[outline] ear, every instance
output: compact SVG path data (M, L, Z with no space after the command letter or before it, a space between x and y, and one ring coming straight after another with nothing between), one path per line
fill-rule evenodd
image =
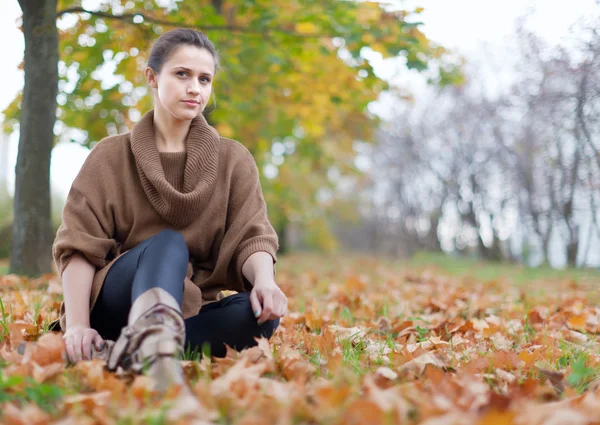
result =
M158 88L157 80L157 76L152 68L148 67L146 67L145 72L146 79L148 84L151 88L156 89Z

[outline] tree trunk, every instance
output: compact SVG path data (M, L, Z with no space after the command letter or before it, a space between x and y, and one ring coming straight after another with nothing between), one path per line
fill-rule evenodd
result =
M13 232L11 248L10 269L11 273L34 276L51 271L51 254L52 236L50 194L50 158L54 139L53 128L55 123L56 101L58 86L58 30L56 26L57 0L19 0L23 15L23 29L25 41L24 67L25 77L20 124L20 136L16 169Z
M567 252L567 264L568 266L573 268L577 267L577 259L579 248L579 242L576 240L568 243L566 248Z
M439 225L440 220L442 216L442 209L441 207L432 213L429 217L430 226L425 240L425 247L427 251L436 252L442 252L441 243L438 236L437 232Z

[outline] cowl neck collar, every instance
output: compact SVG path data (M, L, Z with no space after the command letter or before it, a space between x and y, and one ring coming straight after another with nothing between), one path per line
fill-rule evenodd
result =
M200 115L192 120L186 140L187 157L185 165L183 188L181 192L172 187L165 177L165 173L162 166L158 149L156 145L153 118L154 111L152 110L144 115L139 122L134 125L131 131L131 148L136 164L141 183L145 193L152 205L161 216L175 227L180 228L187 226L199 215L208 202L214 189L217 177L220 137L216 130L208 124L204 116Z

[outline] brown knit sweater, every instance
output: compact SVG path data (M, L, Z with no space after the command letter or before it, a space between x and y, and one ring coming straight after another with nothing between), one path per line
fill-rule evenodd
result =
M163 153L158 151L154 138L153 111L149 111L128 133L107 137L93 148L72 185L64 207L62 221L53 246L53 254L60 277L74 252L79 252L97 268L91 289L90 308L94 306L107 272L117 258L131 248L164 229L178 230L186 241L190 255L188 274L184 283L183 312L185 318L196 315L204 304L214 301L221 290L250 291L251 285L240 272L244 263L253 252L265 251L272 255L275 265L279 239L268 219L256 164L250 152L240 143L219 136L201 114L193 120L186 141L187 152ZM66 330L63 304L60 321L62 330Z

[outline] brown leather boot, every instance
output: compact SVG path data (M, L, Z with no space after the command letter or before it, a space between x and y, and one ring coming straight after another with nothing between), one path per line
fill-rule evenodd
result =
M97 350L95 345L93 343L92 346L92 360L97 359L107 362L111 351L113 346L114 346L115 342L107 339L104 340L103 348L99 350Z
M155 380L156 388L159 392L163 392L172 385L180 385L186 383L179 359L182 353L185 340L185 325L180 307L175 299L166 291L160 288L152 288L141 295L135 300L131 308L128 319L128 326L124 327L119 337L110 351L106 366L108 370L115 371L120 365L124 370L140 373L146 368L149 376Z

